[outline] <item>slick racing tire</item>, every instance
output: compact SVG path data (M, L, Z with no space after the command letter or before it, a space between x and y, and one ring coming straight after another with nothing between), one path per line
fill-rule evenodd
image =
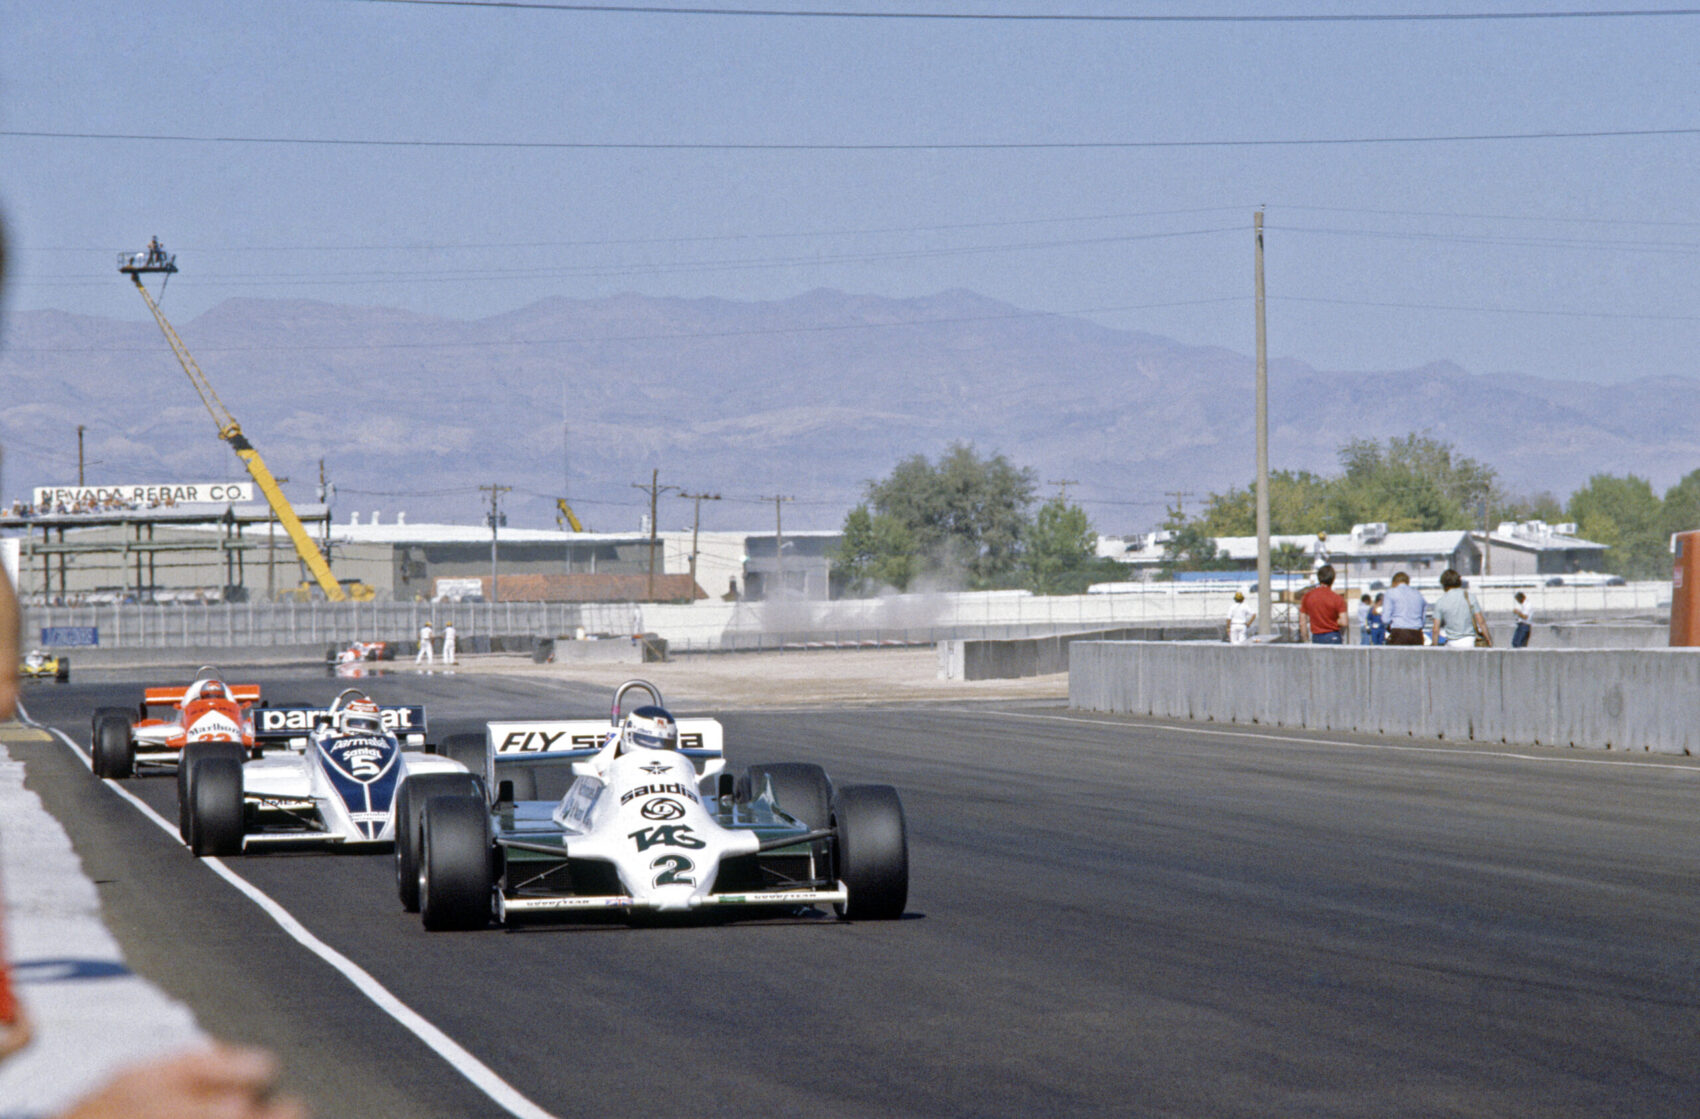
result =
M416 912L420 909L421 829L425 805L431 798L439 796L470 796L483 802L483 784L470 774L424 774L404 780L398 788L394 809L394 856L398 895L405 912Z
M491 919L492 883L488 809L481 797L463 796L432 796L425 806L421 832L420 910L423 926L430 931L484 928Z
M445 736L437 749L438 754L458 762L465 766L469 772L480 777L484 776L487 752L485 735L481 733L463 733Z
M239 743L217 742L203 742L186 745L180 754L177 771L178 821L180 837L187 846L194 847L193 817L190 810L193 796L192 781L196 765L199 761L213 757L228 757L240 765L246 759L246 751Z
M807 763L773 763L750 766L739 784L736 799L746 802L759 798L766 783L770 783L774 802L779 809L812 831L827 829L830 825L832 806L832 786L825 772L820 766Z
M132 776L135 766L133 741L131 735L131 723L126 715L110 715L96 727L92 748L92 765L95 775L100 778L123 779Z
M195 760L190 783L191 849L197 857L238 855L242 853L244 833L244 810L242 764L229 756L214 756Z
M57 661L55 677L56 682L65 683L69 681L70 675L70 658L62 656Z
M98 734L100 724L109 717L129 718L131 709L126 707L102 706L94 709L91 715L91 743L94 736Z
M861 785L840 789L834 803L834 825L836 832L836 859L838 875L848 893L848 901L834 906L840 917L850 920L885 920L901 918L906 905L908 889L908 857L905 820L898 794L890 785Z

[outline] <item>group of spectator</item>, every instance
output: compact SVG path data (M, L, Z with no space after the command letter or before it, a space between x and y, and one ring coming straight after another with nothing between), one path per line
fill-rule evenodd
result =
M1394 573L1389 590L1372 597L1362 593L1359 604L1360 643L1370 645L1421 646L1427 644L1459 649L1491 646L1490 630L1480 607L1465 588L1460 573L1448 567L1439 578L1443 594L1432 604L1412 585L1408 572ZM1316 582L1299 601L1300 638L1306 643L1336 645L1344 643L1348 622L1347 601L1332 588L1337 574L1331 565L1324 564L1316 571ZM1256 615L1238 591L1226 622L1228 641L1237 644L1246 642ZM1527 646L1531 632L1531 611L1524 593L1515 594L1513 649Z

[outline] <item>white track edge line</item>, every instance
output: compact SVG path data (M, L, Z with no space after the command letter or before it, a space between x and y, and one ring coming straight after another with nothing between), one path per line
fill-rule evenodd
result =
M1250 730L1239 731L1203 728L1169 722L1127 717L1113 723L1114 713L1104 713L1105 719L1004 711L986 711L985 714L1008 718L1077 723L1107 727L1125 725L1171 730L1181 733L1223 737L1247 738L1310 745L1330 746L1373 751L1425 753L1467 758L1489 757L1555 764L1610 766L1639 769L1657 768L1700 773L1700 766L1658 762L1579 757L1552 757L1463 746L1426 746L1357 742L1319 738L1310 738Z
M299 943L337 970L363 995L444 1059L453 1069L509 1113L521 1119L558 1119L522 1094L471 1053L398 998L361 967L311 933L293 914L216 858L200 858L202 863L247 897ZM178 836L177 828L114 780L104 778L102 782L175 840ZM92 762L74 742L58 728L30 722L19 705L20 719L59 738L92 773Z

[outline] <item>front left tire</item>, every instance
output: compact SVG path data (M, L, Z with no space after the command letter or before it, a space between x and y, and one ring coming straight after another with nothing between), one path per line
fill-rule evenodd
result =
M479 929L490 922L493 887L488 809L480 796L433 796L425 807L422 824L422 866L420 878L420 913L425 928L434 931Z
M198 857L234 856L242 853L244 833L244 805L241 762L226 756L215 756L196 760L190 780L191 850Z

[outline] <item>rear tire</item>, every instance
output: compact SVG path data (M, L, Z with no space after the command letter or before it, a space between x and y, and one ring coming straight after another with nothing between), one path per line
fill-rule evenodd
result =
M441 796L472 796L483 802L483 785L470 775L454 774L425 774L403 780L397 791L394 812L394 850L397 890L404 912L416 912L420 909L421 837L422 818L425 806L431 798Z
M55 678L56 682L63 683L68 682L70 677L70 658L62 656L57 661Z
M739 790L738 799L748 802L759 798L766 784L771 783L774 803L782 811L812 831L828 829L831 825L832 801L833 796L831 783L822 767L807 763L774 763L750 766Z
M834 825L837 831L836 856L838 875L848 891L848 901L834 906L839 916L849 920L887 920L901 918L906 905L908 889L908 858L905 819L897 791L888 785L847 786L839 791L834 804Z
M438 754L461 763L473 774L483 779L485 772L487 751L485 734L480 733L465 733L446 736L437 748Z
M110 715L96 727L92 750L92 764L95 775L100 778L117 779L129 778L134 772L134 749L129 718L127 713L121 715Z
M229 757L215 756L195 760L191 779L191 849L196 856L232 856L242 854L244 832L244 805L241 763Z
M488 809L481 798L466 796L434 796L426 803L422 829L422 871L420 877L420 914L427 930L476 929L485 927L490 921L492 893L491 858Z

